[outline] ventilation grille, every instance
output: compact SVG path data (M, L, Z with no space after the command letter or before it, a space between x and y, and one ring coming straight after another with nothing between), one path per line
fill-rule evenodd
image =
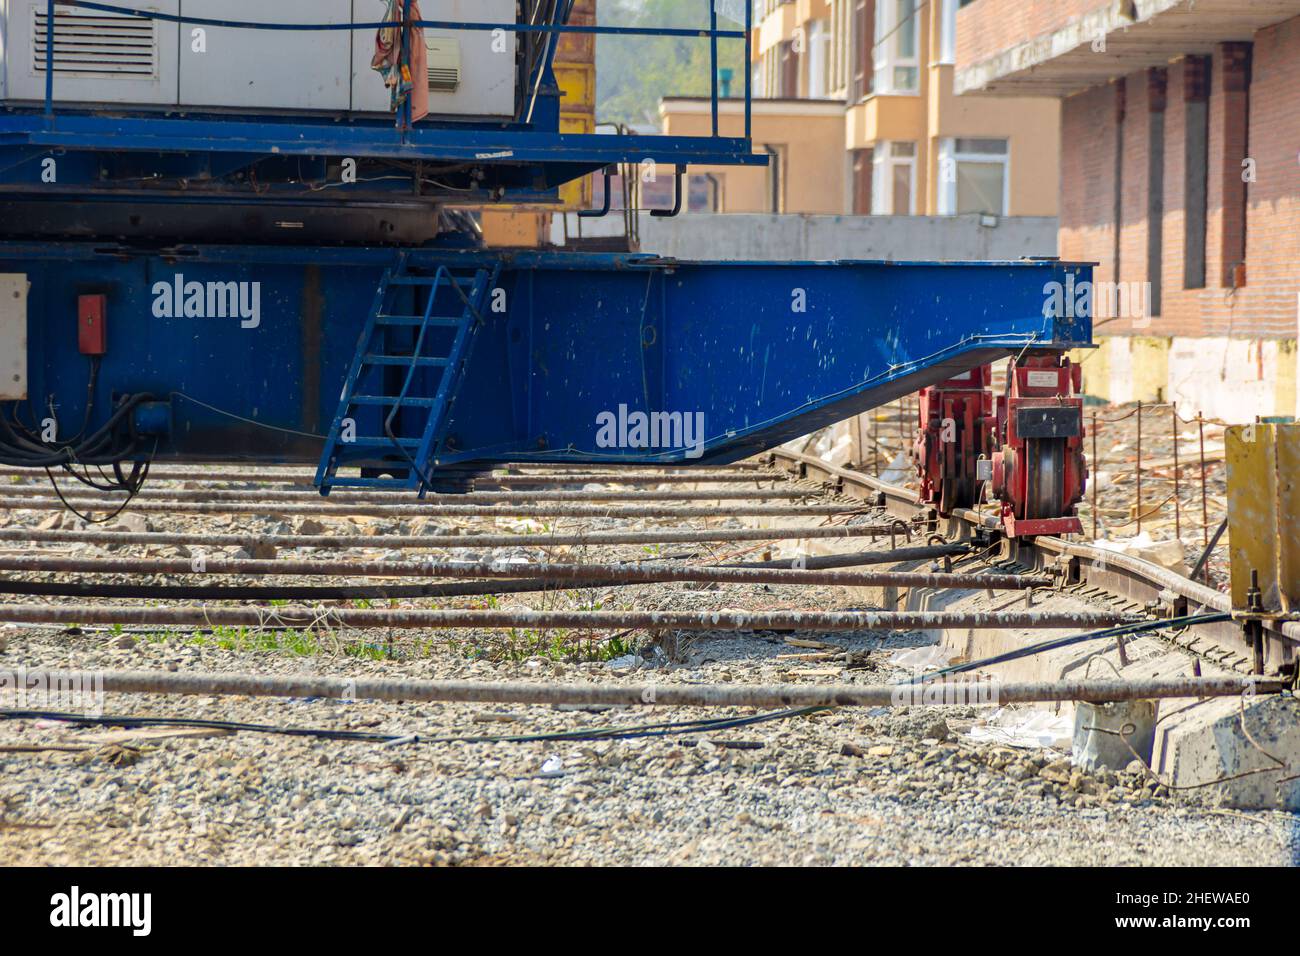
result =
M436 68L430 67L428 71L428 83L431 91L440 92L453 92L458 88L460 80L459 70L454 68Z
M151 78L157 74L157 48L153 21L144 17L94 13L74 8L55 8L53 61L55 75L113 78ZM35 71L43 75L46 71L48 41L46 11L42 5L33 10L32 54Z
M426 36L426 46L428 61L427 77L429 91L437 93L453 93L459 88L461 77L461 54L459 40L451 37L434 37Z

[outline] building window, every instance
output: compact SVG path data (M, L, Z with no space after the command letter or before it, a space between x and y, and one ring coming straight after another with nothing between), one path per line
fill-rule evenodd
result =
M823 99L828 97L831 84L830 67L830 47L831 35L826 21L816 20L810 22L807 34L807 97L815 99Z
M832 96L837 99L847 99L850 77L850 64L852 31L851 0L833 0L831 16L831 45L829 90Z
M851 98L854 102L862 100L872 92L871 88L874 77L874 56L873 52L876 0L844 0L853 4L851 24L852 70Z
M794 40L780 42L777 47L779 59L779 82L778 97L786 99L798 98L799 91L800 54Z
M691 213L717 213L722 211L723 174L690 174L688 180L688 194L687 211Z
M870 215L872 211L872 182L874 174L873 150L869 148L851 150L852 172L852 201L851 212L855 215Z
M943 140L940 145L939 172L939 214L946 215L979 213L1003 216L1009 215L1009 153L1007 140L986 138L956 138Z
M877 143L873 153L872 213L876 215L913 215L915 211L915 144L910 142Z
M875 7L874 81L873 92L880 94L915 94L919 88L919 8L916 0L877 0Z

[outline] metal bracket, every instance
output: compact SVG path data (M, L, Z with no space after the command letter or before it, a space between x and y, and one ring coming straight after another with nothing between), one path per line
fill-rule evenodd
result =
M683 202L683 177L684 167L676 164L674 176L674 205L670 210L656 209L651 211L652 217L661 218L674 218L681 213Z

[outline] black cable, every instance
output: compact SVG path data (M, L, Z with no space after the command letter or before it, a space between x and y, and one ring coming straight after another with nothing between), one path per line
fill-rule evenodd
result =
M313 728L300 728L229 721L142 716L94 716L42 711L0 710L0 720L45 719L85 726L109 726L126 728L173 727L229 730L233 732L251 732L287 736L304 736L326 739L381 743L400 741L427 743L519 743L567 740L574 741L635 738L702 733L803 716L830 709L825 707L804 707L735 718L719 718L602 728L591 730L519 735L445 736L433 737Z
M997 655L958 664L918 676L904 683L916 684L952 674L966 672L1031 656L1048 651L1089 641L1171 628L1180 628L1200 624L1214 623L1231 620L1233 616L1227 612L1215 612L1205 614L1184 616L1119 626L1093 632L1051 639Z

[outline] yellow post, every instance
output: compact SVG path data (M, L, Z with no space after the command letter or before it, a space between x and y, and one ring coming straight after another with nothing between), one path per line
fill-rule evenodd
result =
M1255 424L1228 427L1225 434L1228 477L1229 550L1231 562L1231 590L1234 609L1246 609L1252 571L1257 573L1265 611L1287 613L1300 608L1300 424Z

